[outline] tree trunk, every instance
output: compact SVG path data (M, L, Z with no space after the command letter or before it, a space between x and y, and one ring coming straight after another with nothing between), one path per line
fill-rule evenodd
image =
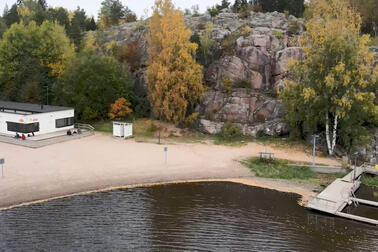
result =
M333 131L332 139L332 143L331 150L332 148L332 153L333 155L334 151L336 145L337 131L338 120L337 109L336 111L334 120Z
M338 119L337 111L336 109L333 126L332 135L330 135L329 124L329 116L327 111L326 116L326 139L328 151L330 156L334 155L334 151L336 144L337 135L337 131Z
M326 137L327 147L329 152L329 156L330 155L334 154L331 151L331 144L329 132L329 121L328 110L326 113L326 126L325 124L326 130Z

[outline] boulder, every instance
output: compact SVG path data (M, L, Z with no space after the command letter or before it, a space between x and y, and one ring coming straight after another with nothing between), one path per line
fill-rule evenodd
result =
M303 57L303 50L299 47L289 47L277 52L274 62L273 75L280 75L286 73L287 69L288 59L291 58L297 60L301 60Z
M222 27L225 29L229 30L230 32L234 32L239 29L243 24L244 26L245 21L239 18L239 15L235 13L224 11L226 12L222 12L219 14L217 16L214 20L214 24L217 26Z
M270 37L267 35L251 35L251 39L253 42L253 46L257 47L261 47L265 48L270 49L271 45Z
M197 125L197 129L201 132L207 134L216 134L220 133L222 128L224 124L223 122L215 122L203 119L199 119Z

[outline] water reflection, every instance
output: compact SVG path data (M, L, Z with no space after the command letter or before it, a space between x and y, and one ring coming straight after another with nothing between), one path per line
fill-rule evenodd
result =
M180 184L122 190L73 197L0 212L0 247L4 250L117 250L181 250L226 251L235 250L239 251L284 250L309 251L361 250L374 251L378 246L378 227L319 214L307 210L297 205L298 196L270 190L229 183L196 183L194 184Z

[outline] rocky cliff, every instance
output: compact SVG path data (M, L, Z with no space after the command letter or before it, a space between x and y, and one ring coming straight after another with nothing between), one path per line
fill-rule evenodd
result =
M215 25L212 33L213 45L209 62L205 65L204 74L205 84L208 88L198 108L199 116L197 127L202 132L211 134L218 133L226 121L230 121L239 127L244 134L256 136L260 134L273 135L283 135L288 133L289 129L282 121L284 114L281 101L277 97L276 89L284 86L283 80L286 75L286 69L288 58L301 59L302 51L295 43L295 37L304 31L304 25L303 20L277 12L269 13L251 13L250 18L242 19L236 14L224 9L219 15L213 18L206 13L195 17L191 16L185 16L185 22L192 31L201 35L204 31L206 22L211 22ZM124 24L110 29L101 34L104 45L114 40L118 45L125 45L137 42L137 47L140 54L137 73L139 86L144 87L143 75L147 58L145 35L148 27L141 22ZM250 27L246 33L246 26Z

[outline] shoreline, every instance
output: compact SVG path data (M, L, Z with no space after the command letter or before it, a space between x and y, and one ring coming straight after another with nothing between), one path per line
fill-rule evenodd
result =
M0 209L23 205L33 202L39 202L45 199L52 199L105 190L170 183L213 181L234 182L302 195L304 201L313 195L311 186L300 184L294 181L284 181L255 177L251 171L236 160L242 160L254 156L258 156L258 152L265 151L274 152L276 157L282 159L289 159L295 162L308 162L312 160L311 156L299 150L285 148L281 149L256 143L250 143L241 147L235 147L198 143L170 144L138 143L132 139L126 140L114 138L107 135L98 134L87 137L36 149L32 149L0 142L1 155L6 161L4 167L4 178L0 178ZM336 166L339 162L333 159L319 157L317 162ZM165 163L165 156L164 147L168 147L168 159Z
M215 183L220 182L235 183L255 187L278 191L284 193L289 193L296 194L300 196L300 200L296 203L304 208L306 204L311 196L316 194L309 189L307 189L303 186L299 186L297 183L290 181L284 180L268 179L257 177L248 177L246 178L236 178L216 179L212 178L206 179L181 180L151 183L134 184L110 187L80 192L64 195L46 198L45 199L33 200L28 202L24 202L4 207L0 207L0 211L10 210L15 208L38 204L51 201L56 200L78 196L91 195L89 194L97 193L120 190L124 189L152 187L156 186L189 183L204 183L208 182ZM263 184L262 182L267 180L271 181L277 185L267 184ZM285 182L286 186L277 184L281 182ZM291 188L286 185L296 186L295 188Z

